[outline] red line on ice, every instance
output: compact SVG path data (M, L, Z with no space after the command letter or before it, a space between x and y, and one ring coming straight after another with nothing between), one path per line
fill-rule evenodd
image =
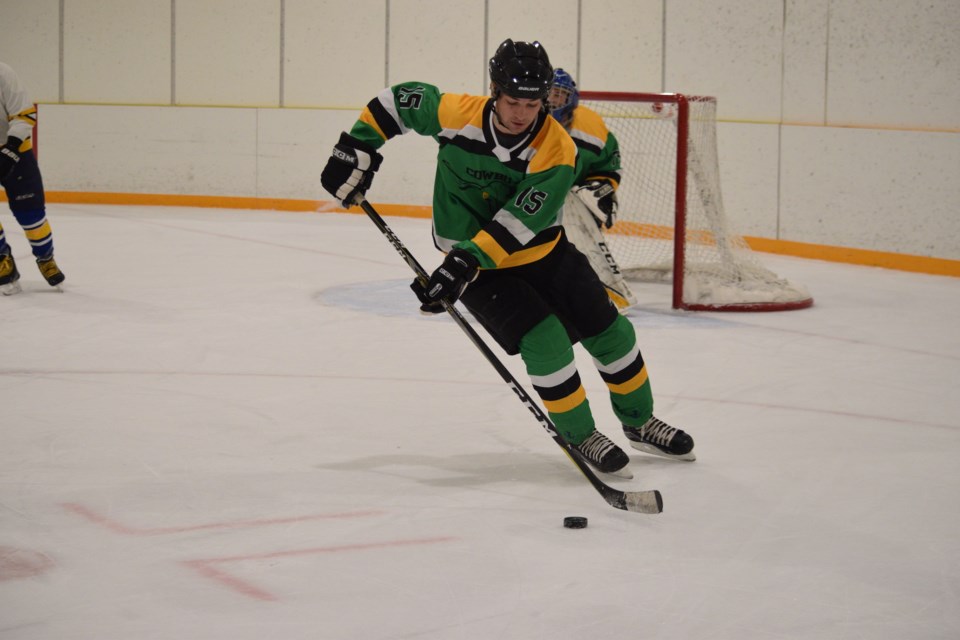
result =
M234 556L183 561L185 565L198 572L203 576L215 581L228 588L248 597L263 601L274 601L280 599L273 594L227 572L215 565L237 562L329 553L335 553L402 546L434 544L456 540L455 536L387 541L376 543L362 543L347 545L288 550L269 553Z
M120 534L138 536L144 536L179 533L202 530L219 529L238 529L301 522L313 520L342 519L382 515L382 511L375 510L318 514L281 518L244 520L228 522L217 522L194 525L170 527L144 528L128 526L83 505L75 503L62 503L64 508L77 514L89 521Z

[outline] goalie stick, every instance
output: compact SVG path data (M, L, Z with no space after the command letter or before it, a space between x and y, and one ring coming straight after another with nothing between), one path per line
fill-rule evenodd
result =
M580 471L608 503L617 509L648 514L662 513L662 496L658 490L633 491L626 492L618 490L604 483L588 465L579 454L559 433L550 419L538 406L521 386L454 305L445 301L441 301L445 310L476 346L545 430L563 450ZM427 283L429 276L423 268L374 208L362 195L358 195L355 201L390 242L423 284Z

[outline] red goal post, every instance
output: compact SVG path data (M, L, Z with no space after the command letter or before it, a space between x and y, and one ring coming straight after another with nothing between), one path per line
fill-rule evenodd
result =
M778 276L762 265L743 237L735 231L723 208L716 137L716 98L669 93L580 92L580 104L598 113L619 141L623 177L618 191L620 206L617 223L605 234L608 246L629 281L673 281L672 307L680 309L712 311L776 311L811 307L813 300L807 290Z

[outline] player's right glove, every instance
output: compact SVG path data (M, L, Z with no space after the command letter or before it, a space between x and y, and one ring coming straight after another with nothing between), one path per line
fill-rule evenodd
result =
M6 145L0 148L0 180L6 180L13 172L20 160L19 148L23 141L19 139L10 135Z
M618 200L615 188L612 183L606 180L593 180L585 184L574 188L573 192L582 200L596 220L598 227L604 226L609 229L615 222L618 210Z
M371 146L346 133L342 133L338 143L334 147L329 160L321 175L322 186L346 207L356 204L354 200L358 195L363 196L371 185L374 174L384 158Z
M411 288L422 303L420 309L422 313L435 314L441 313L445 310L441 301L444 300L450 304L455 303L470 282L475 280L479 272L479 261L470 253L462 249L453 249L448 253L443 262L432 274L425 287L418 278L411 284Z

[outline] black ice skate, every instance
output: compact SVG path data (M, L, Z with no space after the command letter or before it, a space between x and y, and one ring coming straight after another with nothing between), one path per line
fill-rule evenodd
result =
M632 478L632 474L628 468L629 458L624 451L599 431L594 431L585 441L578 445L573 445L574 449L593 467L602 472L626 478Z
M0 255L0 292L4 295L11 295L21 291L21 287L18 281L20 276L12 255L9 251Z
M624 433L634 448L647 453L669 458L688 461L694 461L696 457L693 451L694 445L693 439L686 432L674 428L652 416L642 427L623 426Z
M56 286L60 284L65 280L65 276L59 268L52 255L45 258L37 258L37 264L41 273L50 286Z

